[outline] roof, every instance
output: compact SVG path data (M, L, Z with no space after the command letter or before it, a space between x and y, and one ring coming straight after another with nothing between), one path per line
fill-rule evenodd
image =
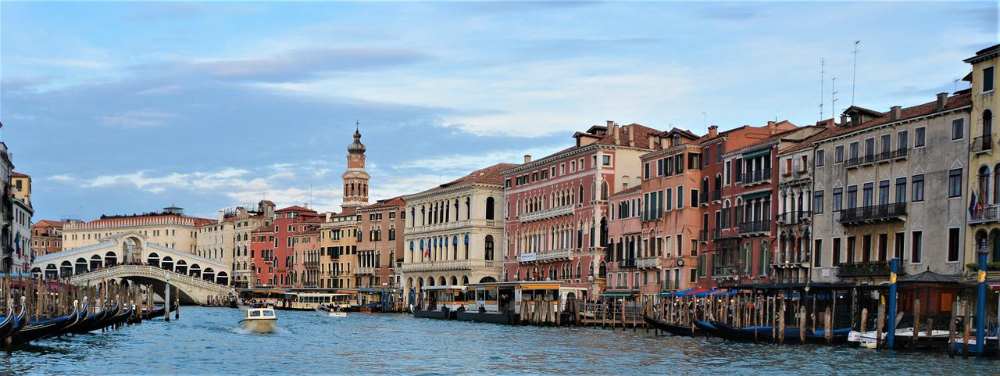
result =
M358 208L359 210L375 209L391 207L400 207L405 206L405 201L402 197L398 196L388 199L378 200L376 203Z
M568 147L546 156L521 165L515 165L510 167L506 170L502 171L503 174L514 173L518 167L533 168L544 164L550 162L550 159L559 157L565 153L588 147L595 144L600 145L629 147L629 134L625 132L626 128L630 129L632 133L631 139L635 148L648 149L650 136L658 136L663 132L637 123L633 123L622 126L617 125L609 121L612 127L600 126L592 126L585 132L575 132L573 137L577 139L576 145ZM595 140L584 145L580 142L581 137ZM614 129L618 129L617 143Z
M642 185L636 185L617 192L611 195L611 197L622 196L634 193L641 190L642 189Z
M1000 53L1000 44L997 44L977 51L975 56L965 59L964 62L969 63L975 63L997 57Z
M896 122L906 121L912 119L926 116L941 112L946 112L971 105L971 93L962 91L948 97L943 108L937 109L937 100L917 105L900 109L900 117L893 119L890 112L884 113L879 117L864 122L859 125L851 127L843 126L837 126L830 128L811 137L797 146L783 151L783 153L792 152L811 147L814 143L822 141L845 134Z
M276 213L291 212L315 212L314 210L300 206L288 206L290 207L283 208L275 211Z
M31 177L28 175L17 171L13 171L11 174L12 178L26 178L30 179Z
M43 227L61 227L66 223L62 221L61 221L42 219L44 220L40 220L34 224L34 226Z
M438 187L444 188L463 185L480 184L503 185L503 177L502 172L507 169L514 167L517 164L505 163L501 163L477 170L465 176L447 183L442 184Z

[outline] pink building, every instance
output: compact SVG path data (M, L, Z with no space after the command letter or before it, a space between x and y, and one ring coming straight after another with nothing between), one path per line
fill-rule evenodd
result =
M505 277L506 281L561 281L563 286L586 288L589 300L594 298L604 289L606 269L605 259L608 231L608 197L624 188L626 182L634 182L641 174L640 156L659 147L659 131L637 124L621 126L609 121L606 126L593 126L585 132L576 132L574 146L534 161L528 155L522 165L504 171L506 212Z

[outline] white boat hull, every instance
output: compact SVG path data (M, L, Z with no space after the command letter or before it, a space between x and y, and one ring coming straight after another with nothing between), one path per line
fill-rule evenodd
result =
M328 317L341 318L345 318L347 317L347 313L345 312L327 312L328 316Z
M246 319L241 321L241 324L244 329L252 332L261 333L270 333L275 331L276 327L277 319Z

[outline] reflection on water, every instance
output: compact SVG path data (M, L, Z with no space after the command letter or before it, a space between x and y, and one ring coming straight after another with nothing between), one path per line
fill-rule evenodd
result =
M180 320L168 322L158 320L103 333L47 340L0 358L0 374L158 374L169 373L196 374L264 374L370 373L439 374L474 373L501 374L535 373L584 374L702 374L706 373L749 374L765 372L781 374L852 374L856 373L905 374L931 370L951 374L994 374L1000 370L1000 362L955 358L932 354L884 353L840 347L737 344L711 338L678 338L641 330L519 327L413 318L407 315L380 315L352 314L346 318L332 318L313 312L279 312L278 331L268 334L247 333L237 324L244 315L236 309L183 307Z

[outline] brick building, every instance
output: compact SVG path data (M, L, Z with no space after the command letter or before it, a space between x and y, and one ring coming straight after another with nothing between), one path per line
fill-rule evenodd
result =
M35 257L62 251L62 230L65 222L52 220L42 220L33 224L31 228L31 232L32 252Z
M251 233L251 250L250 255L255 272L254 287L291 287L291 275L294 250L294 237L303 233L314 230L323 219L318 213L313 210L299 206L292 206L275 211L275 217L271 226L263 226Z

